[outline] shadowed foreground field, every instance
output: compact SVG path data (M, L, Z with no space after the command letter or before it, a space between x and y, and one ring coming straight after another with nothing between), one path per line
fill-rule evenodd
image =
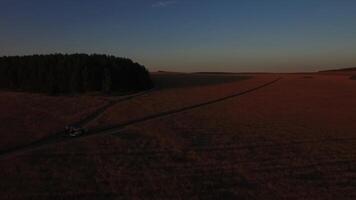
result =
M199 87L193 87L193 83L184 83L182 87L178 86L156 90L144 95L116 104L89 124L90 128L124 123L130 120L219 98L260 86L279 77L284 78L268 86L240 96L164 117L136 124L112 135L96 135L27 151L22 153L0 158L0 199L49 199L191 199L356 199L356 193L356 106L356 82L350 79L350 75L324 74L250 74L248 79L235 77L236 81L225 82L213 80L214 84L203 84ZM159 79L172 81L172 77ZM20 123L8 118L9 122ZM191 77L185 80L199 80Z

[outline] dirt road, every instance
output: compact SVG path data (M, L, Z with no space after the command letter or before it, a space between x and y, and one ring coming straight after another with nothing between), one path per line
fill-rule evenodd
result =
M141 118L136 119L120 124L114 125L109 127L105 127L93 128L85 134L77 137L70 137L63 131L55 133L50 136L34 142L25 145L12 148L4 151L0 151L0 158L12 155L16 153L21 153L46 146L78 139L91 136L98 135L116 134L128 126L133 125L155 119L168 116L193 109L212 104L220 102L246 94L250 93L268 86L273 84L282 78L279 78L253 88L223 97L209 101L172 110L154 114ZM149 94L153 90L144 92L113 101L102 107L84 119L74 124L84 126L94 120L102 114L108 109L118 103L124 101L129 100L136 97Z

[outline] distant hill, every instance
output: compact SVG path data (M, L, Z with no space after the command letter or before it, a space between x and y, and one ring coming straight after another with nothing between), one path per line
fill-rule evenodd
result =
M356 71L356 68L344 68L340 69L336 69L330 70L318 71L321 72L345 72Z
M153 85L149 74L145 67L126 58L121 58L112 56L102 55L73 54L69 55L65 54L53 54L49 55L16 56L4 57L0 57L0 88L20 91L39 92L50 94L55 94L82 93L91 91L116 92L143 90L151 88Z

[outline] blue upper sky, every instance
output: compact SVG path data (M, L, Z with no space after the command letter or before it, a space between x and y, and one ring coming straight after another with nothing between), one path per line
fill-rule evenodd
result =
M60 52L61 53L103 53L132 58L153 70L188 71L311 71L321 69L356 66L356 0L166 0L63 0L59 1L39 0L0 0L0 55L16 55Z

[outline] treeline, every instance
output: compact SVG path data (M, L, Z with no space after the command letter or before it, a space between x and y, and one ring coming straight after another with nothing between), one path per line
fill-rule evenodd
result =
M126 58L121 58L112 56L102 55L73 54L69 55L65 54L52 54L50 55L16 56L0 57L0 88L5 89L45 93L53 95L60 94L66 94L81 93L93 91L111 92L122 91L135 91L148 89L153 86L150 76L145 67Z

